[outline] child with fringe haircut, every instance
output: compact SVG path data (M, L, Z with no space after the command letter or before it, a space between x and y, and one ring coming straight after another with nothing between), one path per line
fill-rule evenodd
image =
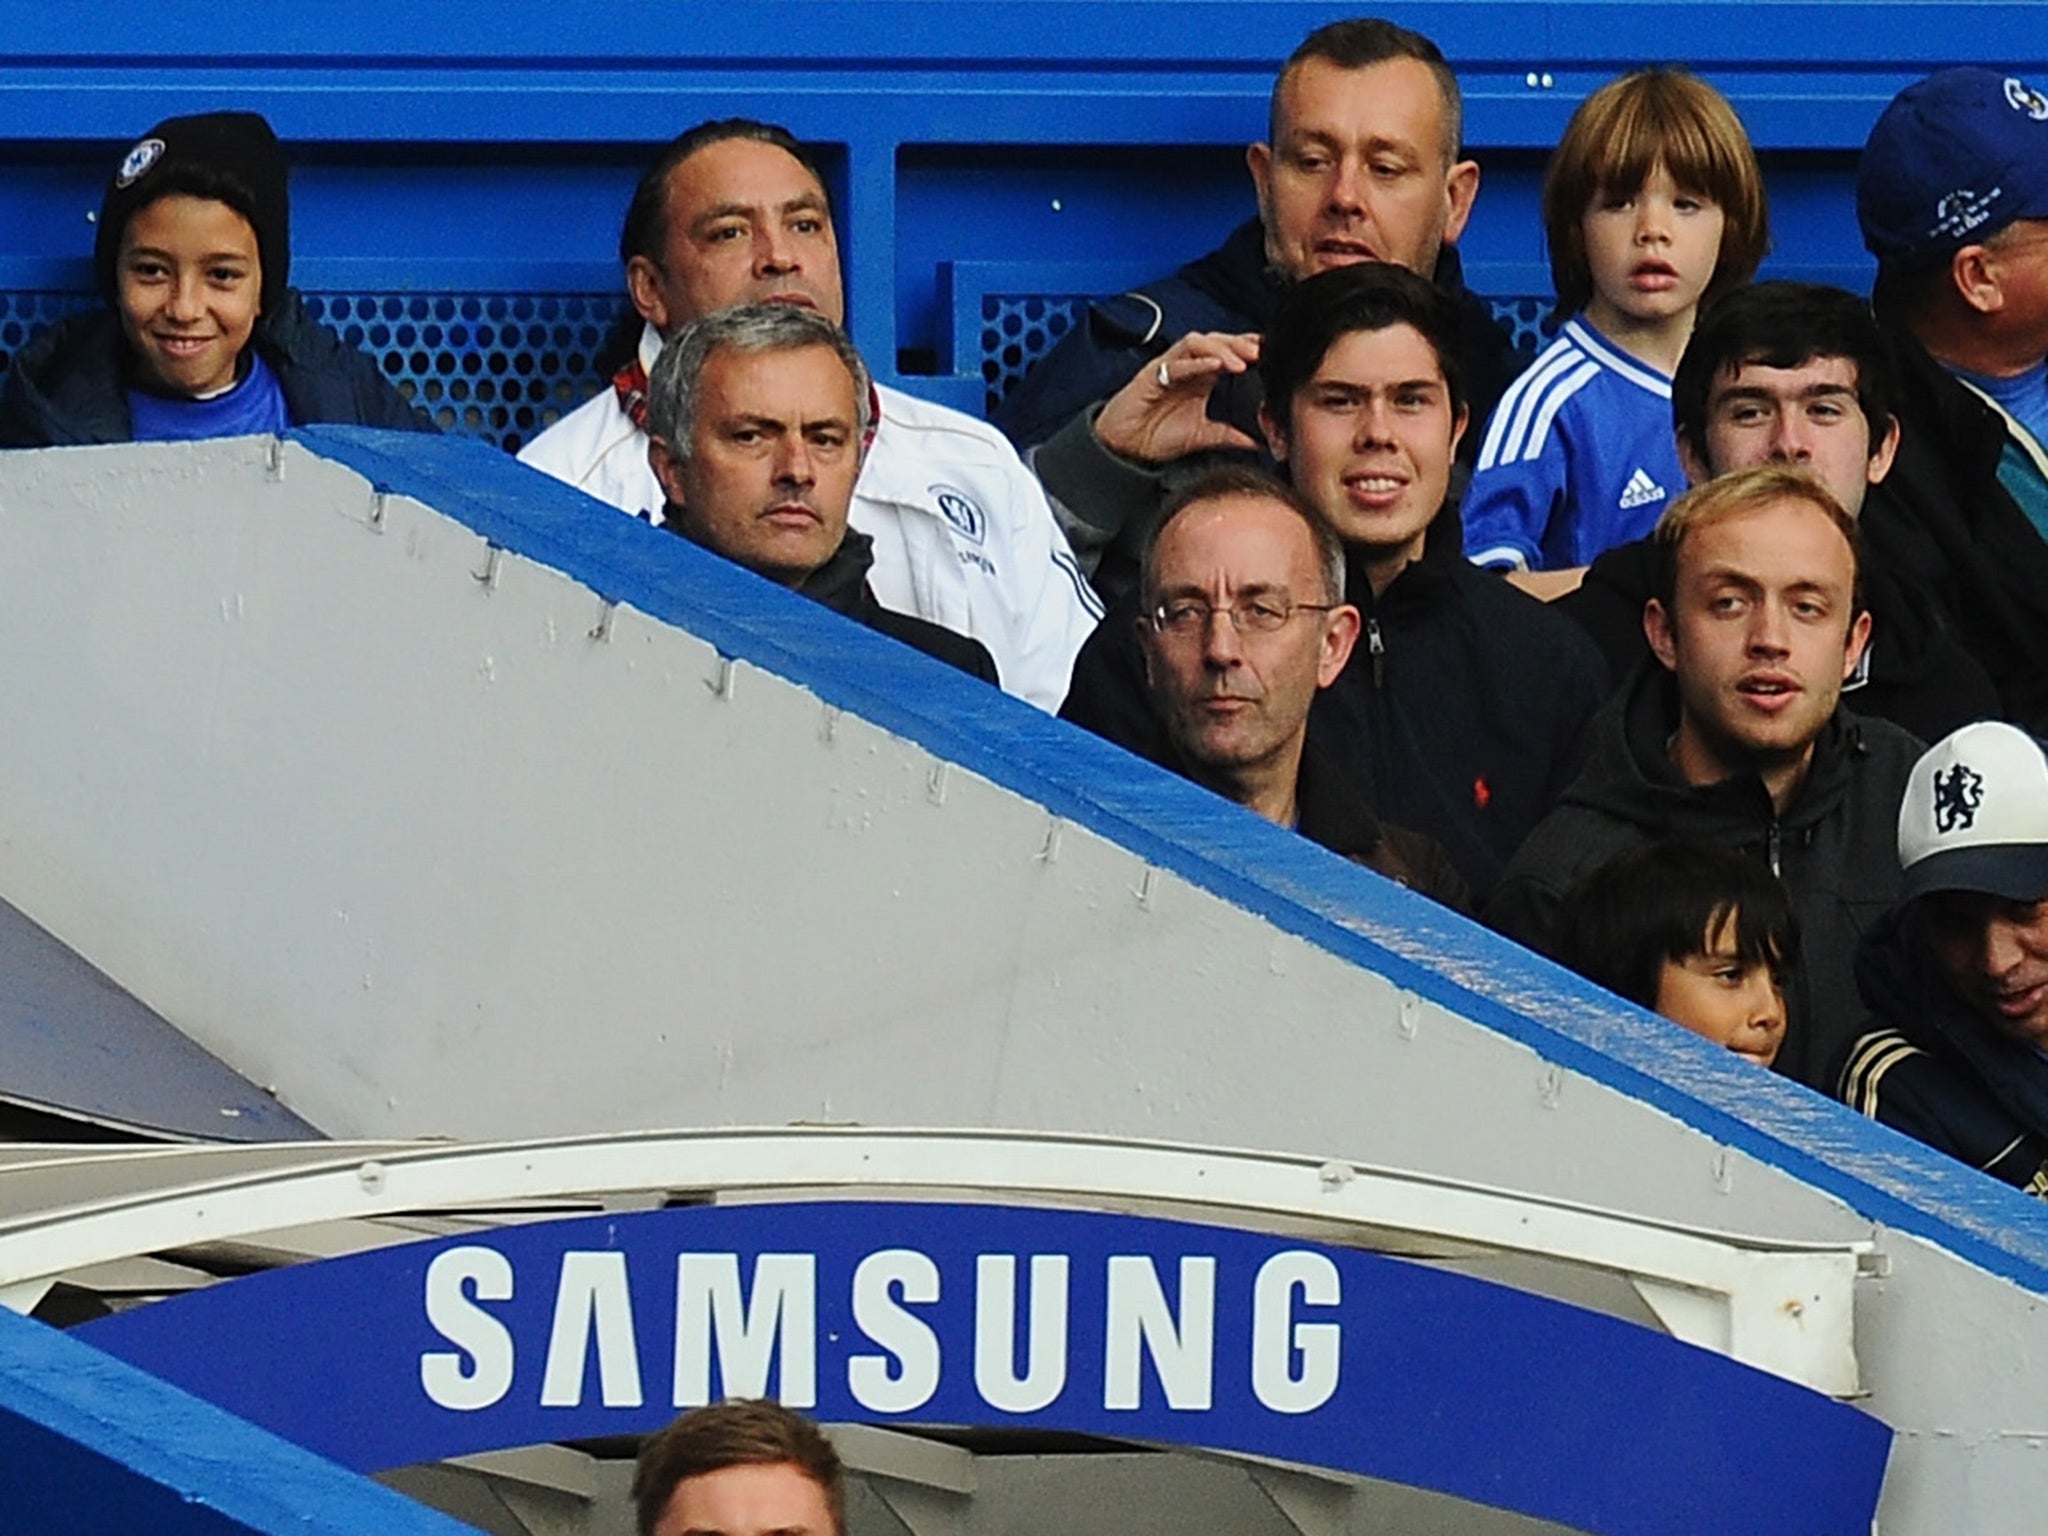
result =
M1589 561L1610 547L1645 536L1686 484L1674 444L1670 381L1702 303L1751 280L1769 244L1766 196L1754 150L1732 106L1713 88L1680 70L1650 69L1624 76L1595 92L1576 111L1546 171L1541 204L1562 331L1504 396L1491 418L1464 506L1465 548L1473 562L1520 573L1551 573L1516 581L1546 599L1572 589Z
M1764 865L1731 850L1697 841L1668 840L1625 852L1588 875L1566 898L1560 914L1559 959L1588 979L1764 1067L1771 1067L1786 1035L1787 1020L1782 981L1797 961L1797 929L1783 885Z

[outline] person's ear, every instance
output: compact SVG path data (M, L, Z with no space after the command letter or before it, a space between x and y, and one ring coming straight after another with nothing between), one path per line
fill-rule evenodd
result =
M1902 430L1900 420L1894 415L1882 440L1873 444L1866 469L1867 484L1874 485L1881 483L1888 473L1894 460L1901 440Z
M1461 236L1475 205L1480 185L1481 171L1477 161L1463 160L1451 166L1446 176L1447 215L1443 237L1445 243L1455 245Z
M1272 149L1265 142L1254 142L1247 147L1245 154L1246 167L1254 184L1256 202L1263 226L1270 229L1270 182L1272 166Z
M1470 411L1468 405L1460 405L1456 413L1451 434L1450 445L1451 456L1455 458L1460 444L1470 422Z
M636 255L628 259L625 273L628 296L643 320L665 334L669 327L670 319L662 289L660 268L652 259L643 255Z
M1872 632L1873 622L1871 612L1866 608L1857 613L1849 628L1842 677L1844 683L1855 675Z
M1677 668L1675 637L1669 614L1660 599L1652 598L1646 602L1643 615L1644 634L1652 652L1667 671L1675 672Z
M665 439L649 434L647 451L649 464L659 483L668 504L680 508L685 505L683 462Z
M1710 468L1700 457L1695 450L1689 433L1681 431L1676 434L1677 456L1689 486L1698 486L1715 477Z
M1333 609L1326 617L1325 632L1318 660L1317 685L1319 689L1329 687L1343 671L1349 660L1362 627L1362 619L1357 607L1346 604Z
M1288 438L1286 429L1271 407L1270 402L1262 402L1258 411L1258 422L1271 454L1278 464L1284 467L1288 459Z
M2004 307L2005 299L1998 262L1994 252L1985 245L1968 245L1957 251L1951 259L1949 275L1955 291L1966 306L1980 314L1995 313Z

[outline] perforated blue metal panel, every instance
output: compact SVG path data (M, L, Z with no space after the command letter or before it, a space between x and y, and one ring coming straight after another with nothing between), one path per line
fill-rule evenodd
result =
M626 304L618 293L490 294L429 294L394 292L320 292L304 294L309 311L354 345L372 354L403 395L424 407L443 430L475 437L513 452L596 391L603 383L596 368L597 353ZM39 329L97 301L82 292L0 291L0 368Z
M986 388L984 409L991 412L1037 361L1070 331L1089 296L1068 295L986 294L982 299L982 326L979 337L980 369ZM1538 296L1489 300L1495 318L1521 350L1532 352L1555 335L1557 324L1552 301Z

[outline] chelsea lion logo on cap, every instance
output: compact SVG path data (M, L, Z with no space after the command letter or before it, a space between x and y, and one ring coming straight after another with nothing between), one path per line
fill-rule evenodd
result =
M2048 121L2048 95L2029 87L2017 77L2007 77L2004 82L2005 99L2015 110L2023 112L2034 121Z
M118 188L125 188L133 184L149 171L165 153L166 145L161 138L148 138L139 142L127 153L118 170L115 183Z

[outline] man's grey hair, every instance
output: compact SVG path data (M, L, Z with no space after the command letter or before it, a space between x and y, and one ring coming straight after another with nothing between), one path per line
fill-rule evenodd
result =
M821 346L831 349L851 374L856 396L857 430L864 445L874 414L869 372L842 327L816 311L788 303L759 303L737 306L709 314L681 327L663 348L648 381L647 431L667 444L679 461L690 457L702 373L711 356L725 349L753 355Z

